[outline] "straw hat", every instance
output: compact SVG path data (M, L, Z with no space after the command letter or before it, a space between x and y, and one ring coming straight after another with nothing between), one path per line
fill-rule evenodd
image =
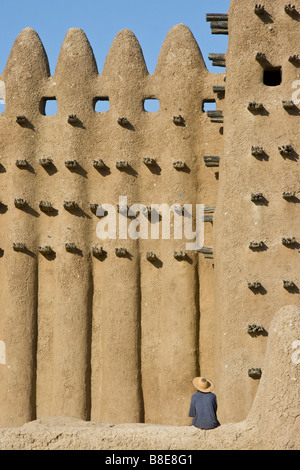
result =
M214 389L214 385L212 381L208 380L204 377L195 377L192 382L195 388L204 393L208 393L212 391Z

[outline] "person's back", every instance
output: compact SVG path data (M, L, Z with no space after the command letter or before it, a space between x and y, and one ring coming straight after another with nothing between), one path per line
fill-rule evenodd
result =
M217 411L217 404L216 395L213 393L205 393L198 391L192 396L189 416L193 418L192 424L197 427L203 429L212 429L220 425L216 415Z
M201 429L213 429L221 425L220 424L217 418L217 402L216 395L210 391L214 388L214 385L202 377L194 378L193 382L194 386L199 390L192 397L190 407L189 416L193 417L192 424L193 425Z

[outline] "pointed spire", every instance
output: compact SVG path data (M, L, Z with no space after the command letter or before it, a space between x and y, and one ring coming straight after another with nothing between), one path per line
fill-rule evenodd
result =
M204 71L206 68L201 51L192 33L188 27L182 24L178 24L169 31L165 39L160 52L155 72L157 74L168 76L172 76L180 74L181 79L188 76L190 81L191 80L198 76L200 70Z
M118 33L113 42L107 56L103 70L103 75L113 77L120 77L121 80L123 76L130 77L133 82L148 75L148 72L141 47L134 33L128 29L123 29Z
M83 30L76 28L72 28L68 30L62 45L56 67L55 76L67 74L65 75L68 76L75 70L79 77L84 77L98 74L97 65L92 48Z
M6 115L25 115L26 120L31 119L34 114L39 112L39 104L40 98L37 92L43 85L50 75L49 62L43 45L37 33L31 28L25 28L17 37L12 48L1 79L5 85L6 104L5 111Z
M21 31L21 32L17 37L12 48L6 65L3 74L2 73L3 80L17 81L18 86L24 84L22 77L25 78L44 79L45 77L49 77L50 73L48 58L43 45L37 32L28 27Z

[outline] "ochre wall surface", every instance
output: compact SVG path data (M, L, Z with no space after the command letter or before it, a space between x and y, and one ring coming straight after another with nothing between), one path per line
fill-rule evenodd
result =
M193 377L202 374L215 382L219 406L219 420L224 423L244 420L251 409L260 378L249 375L251 369L263 371L269 327L275 312L286 305L299 305L299 249L300 237L297 214L300 197L299 183L298 105L285 109L282 102L292 100L300 77L299 64L288 59L299 52L299 13L288 13L282 0L265 0L263 14L254 13L256 1L232 0L228 14L229 42L226 58L226 73L209 74L195 38L186 26L178 25L171 29L162 46L155 72L149 75L138 40L130 30L122 30L113 42L100 74L91 47L84 33L78 29L69 30L63 43L54 75L50 75L47 57L38 35L30 27L22 31L16 40L1 78L1 91L5 85L5 111L0 117L0 218L0 275L1 297L0 336L0 425L15 427L32 420L62 415L87 420L115 423L187 424ZM96 229L101 218L91 211L90 204L118 204L120 196L126 196L129 204L189 204L215 208L211 221L205 223L204 248L213 248L213 256L187 249L185 238L155 239L149 239L98 239ZM225 121L213 122L203 108L203 103L214 100ZM55 116L44 116L43 105L46 98L57 99L58 110ZM264 81L264 71L283 75L279 86L268 86ZM150 98L160 100L159 112L145 112L143 102ZM100 113L94 111L94 101L101 99L109 100L110 110ZM204 156L220 156L220 168L205 165ZM53 207L53 212L42 212L39 201L49 201ZM79 208L69 211L64 209L64 201L75 201ZM278 147L292 145L291 154L281 156ZM93 257L92 248L103 246L104 256ZM41 158L51 158L53 163L45 168L38 163ZM64 166L69 159L79 163L73 171ZM13 243L23 243L26 247L22 252L13 250ZM52 247L52 255L43 255L37 248ZM133 220L120 215L118 223L130 225ZM252 155L252 147L263 147L262 156ZM116 257L115 248L127 249L125 257ZM225 94L213 92L213 86L226 86ZM101 159L106 166L97 170L92 161ZM180 115L185 119L182 125L175 124L172 117ZM177 260L174 251L186 251L185 259ZM14 207L18 197L27 201L22 208ZM74 252L66 251L65 243L76 243ZM251 195L263 193L262 201L251 201ZM154 166L145 165L143 158L155 158ZM121 160L129 163L122 171L115 164ZM263 104L258 110L248 110L248 104ZM186 163L182 170L173 167L177 160ZM296 239L288 247L282 243L283 238ZM28 161L24 168L16 167L16 160ZM147 252L156 253L153 262L146 259ZM258 331L249 334L249 325L260 327ZM76 123L68 123L69 115L77 115ZM118 118L127 118L128 125L120 125ZM19 115L26 117L25 123L15 122ZM248 284L257 282L261 287L250 289ZM292 287L284 288L283 281L293 282ZM284 192L295 193L291 198L283 198ZM250 248L250 242L260 243L259 248ZM266 54L259 61L256 53Z
M274 314L269 327L263 374L251 410L246 419L240 422L224 424L214 429L207 431L191 426L178 426L131 423L115 424L99 422L88 422L77 418L63 417L42 418L16 428L4 428L0 426L0 446L2 450L112 450L168 450L227 450L300 450L300 427L299 404L300 340L300 308L292 305L287 305ZM193 455L191 461L195 464Z
M299 26L300 13L288 14L284 7L288 3L280 0L263 1L265 12L262 16L255 14L254 9L257 2L245 0L232 0L229 11L229 41L226 57L226 96L224 110L224 152L220 167L219 188L214 224L215 298L215 306L218 352L215 356L216 363L215 375L222 417L225 422L241 420L248 415L259 380L248 377L248 368L263 368L268 329L275 311L286 305L292 304L299 305L299 252L300 232L298 217L300 193L299 188L299 105L293 96L299 86L300 69L299 65L289 62L291 56L299 54L300 33ZM281 67L282 81L279 86L266 86L263 80L264 70L270 70ZM251 336L247 332L248 324L262 326L266 333ZM282 156L277 148L289 145L294 148L290 155ZM248 111L248 105L252 102L261 103L264 107L256 112ZM252 146L263 147L263 157L252 156ZM289 110L283 108L282 101L290 101L294 98L296 106ZM261 202L251 202L251 194L262 193L264 198ZM248 248L251 241L264 242L260 249ZM247 282L261 282L260 289L249 289ZM282 238L295 238L295 243L287 246L282 244ZM283 280L291 281L296 285L289 289L283 288ZM283 192L292 192L296 195L289 199L282 198ZM255 58L258 52L267 56L261 62ZM299 13L300 2L292 2Z
M0 339L5 346L5 357L0 365L0 417L2 426L18 426L33 419L63 415L82 419L117 423L138 422L178 425L189 423L188 413L190 397L194 390L190 381L201 372L214 379L214 361L213 260L185 249L185 239L116 239L98 240L96 229L100 218L91 211L90 204L118 204L120 196L126 196L129 204L185 204L215 206L218 181L218 168L206 167L204 155L220 155L222 148L222 125L211 121L203 109L204 100L216 100L218 109L222 109L224 101L213 92L213 85L224 85L224 74L209 74L194 36L185 25L177 25L169 32L162 47L155 72L148 74L139 42L130 30L122 30L114 40L101 73L99 73L91 47L84 33L78 29L69 30L63 43L54 76L50 76L47 57L38 35L30 28L23 30L16 40L0 80L6 85L5 112L0 116L1 194L0 274L1 298ZM55 116L44 116L44 101L49 98L57 100L58 110ZM160 112L145 112L143 101L155 97L160 103ZM109 99L110 109L104 113L95 112L94 103L97 98ZM212 221L205 224L205 244L212 246ZM103 246L105 255L97 259L91 254L94 246ZM53 212L43 212L38 204L42 201L51 202ZM69 211L63 208L64 201L75 201L79 208ZM147 157L154 158L157 164L148 168L142 160ZM119 247L126 248L126 257L117 257L114 250ZM51 158L53 162L49 167L40 166L39 159ZM71 170L64 165L68 160L77 160L77 168ZM185 168L179 171L172 166L175 161L185 161ZM118 161L127 161L130 165L122 171L115 166ZM76 252L66 252L65 243L76 243ZM176 125L172 118L180 114L184 119L184 125ZM13 243L24 243L26 251L14 251ZM174 251L186 251L186 259L175 259ZM45 256L37 248L50 246L53 252ZM102 159L106 167L96 170L93 161ZM15 207L14 201L21 198L27 202L23 208ZM146 259L146 252L154 252L157 258L152 262ZM78 121L74 124L68 122L68 115L77 115ZM25 168L16 167L16 161L27 159ZM130 122L128 126L119 125L118 118L125 118ZM25 116L25 123L17 123L16 116Z

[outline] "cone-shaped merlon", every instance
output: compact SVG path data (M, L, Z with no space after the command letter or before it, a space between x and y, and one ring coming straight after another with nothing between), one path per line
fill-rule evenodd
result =
M4 81L17 81L18 86L22 86L24 79L33 79L37 80L49 77L50 73L48 58L43 45L37 32L30 28L25 28L17 37L12 48L6 65L2 77Z
M178 24L169 31L162 45L155 70L155 74L171 76L177 71L180 71L180 73L183 77L188 76L193 80L194 78L193 73L197 75L200 70L207 71L203 57L199 47L190 29L183 24Z
M69 77L74 70L80 76L90 76L98 73L97 65L92 48L83 30L76 28L69 28L62 44L54 75L65 75Z
M113 77L118 75L121 79L123 76L130 77L134 81L140 78L144 78L148 73L147 67L145 62L143 53L140 45L134 33L128 29L122 29L114 39L107 56L103 70L103 75Z

